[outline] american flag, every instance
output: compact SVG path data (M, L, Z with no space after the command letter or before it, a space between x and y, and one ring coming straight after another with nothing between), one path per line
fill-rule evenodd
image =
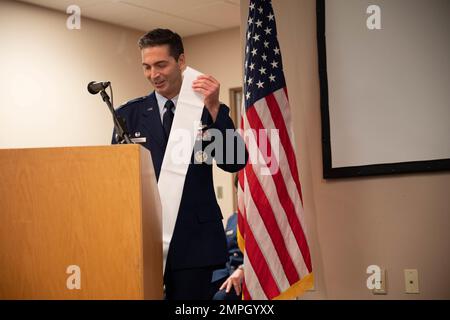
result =
M243 132L249 154L249 163L239 174L238 197L238 237L239 245L244 255L244 280L242 291L244 300L290 299L298 296L313 286L312 264L306 236L301 188L294 149L294 139L290 109L277 34L274 12L270 0L251 0L247 24L243 108L240 127Z

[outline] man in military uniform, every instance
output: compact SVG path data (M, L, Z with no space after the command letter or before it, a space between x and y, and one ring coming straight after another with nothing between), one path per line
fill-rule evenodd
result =
M209 299L210 283L213 270L227 261L227 250L226 239L222 223L222 215L216 199L213 185L211 160L216 154L200 153L192 156L187 172L177 218L168 253L164 275L165 293L167 299ZM167 29L155 29L142 36L139 41L145 78L154 86L154 91L147 96L130 101L117 110L117 114L125 120L126 127L132 139L150 150L157 179L159 179L161 168L182 82L182 73L186 66L183 45L179 35ZM238 136L232 145L233 150L228 150L225 141L225 130L235 130L234 124L229 116L229 108L219 102L220 83L210 75L201 75L193 83L192 89L204 97L204 107L201 119L201 134L212 129L222 133L224 142L222 148L223 162L218 163L218 167L228 172L235 172L243 168L247 160L247 155L242 139ZM225 162L227 152L235 152L234 161L230 163ZM238 163L238 152L245 152L244 160ZM201 136L199 143L206 145L211 142ZM117 142L113 137L113 143Z

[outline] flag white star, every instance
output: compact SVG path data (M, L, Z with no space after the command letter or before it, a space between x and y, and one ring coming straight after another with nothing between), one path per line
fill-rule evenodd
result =
M247 40L250 39L251 34L249 31L247 34Z
M269 42L265 41L264 43L264 47L268 48L269 46Z
M261 15L263 12L263 8L261 7L259 7L258 10Z
M248 20L248 25L251 25L253 22L253 18L250 17Z
M267 57L264 53L261 57L262 57L263 61L267 61Z
M253 82L253 78L250 77L247 81L248 85L251 85Z
M269 77L269 78L271 82L275 82L275 77L272 73Z
M275 55L279 55L280 54L280 50L277 46L274 50Z
M262 76L262 74L266 74L266 69L263 67L262 66L259 70L261 74Z
M249 7L250 7L250 10L254 10L255 6L254 2L253 4L252 2Z
M267 35L271 34L271 30L273 29L266 27L266 29L264 31L266 32L266 36Z
M255 41L259 41L259 39L260 35L256 34L255 35L253 38Z
M260 81L259 80L257 84L258 88L263 88L264 83Z
M257 54L257 50L255 47L252 51L252 55L255 56Z
M274 16L271 12L269 16L266 17L269 19L269 21L274 20Z
M258 27L262 27L262 21L258 19L257 23L256 21L256 26Z
M278 62L277 62L274 60L271 64L273 68L278 68Z
M254 70L255 64L253 63L251 63L249 67L251 69L249 70Z
M246 96L247 101L250 97L250 92L247 92L246 95Z

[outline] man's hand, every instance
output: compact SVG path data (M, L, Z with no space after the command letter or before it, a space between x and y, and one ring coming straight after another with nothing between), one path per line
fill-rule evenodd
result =
M192 89L197 92L204 96L204 105L208 110L212 118L213 122L216 120L220 105L219 98L220 87L220 83L216 79L211 76L207 75L200 75L193 83Z
M233 273L222 285L219 289L220 290L226 288L226 293L230 293L231 286L233 286L235 291L237 295L240 295L241 291L241 286L244 276L244 271L241 269L236 269Z

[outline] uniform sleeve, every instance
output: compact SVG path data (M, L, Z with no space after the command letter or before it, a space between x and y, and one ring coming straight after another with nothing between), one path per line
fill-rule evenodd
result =
M223 143L219 151L217 149L215 157L218 167L227 172L236 172L244 168L248 160L248 153L246 149L245 144L240 134L236 130L232 120L229 115L229 108L225 105L221 103L216 120L211 126L211 128L219 130L221 133Z

